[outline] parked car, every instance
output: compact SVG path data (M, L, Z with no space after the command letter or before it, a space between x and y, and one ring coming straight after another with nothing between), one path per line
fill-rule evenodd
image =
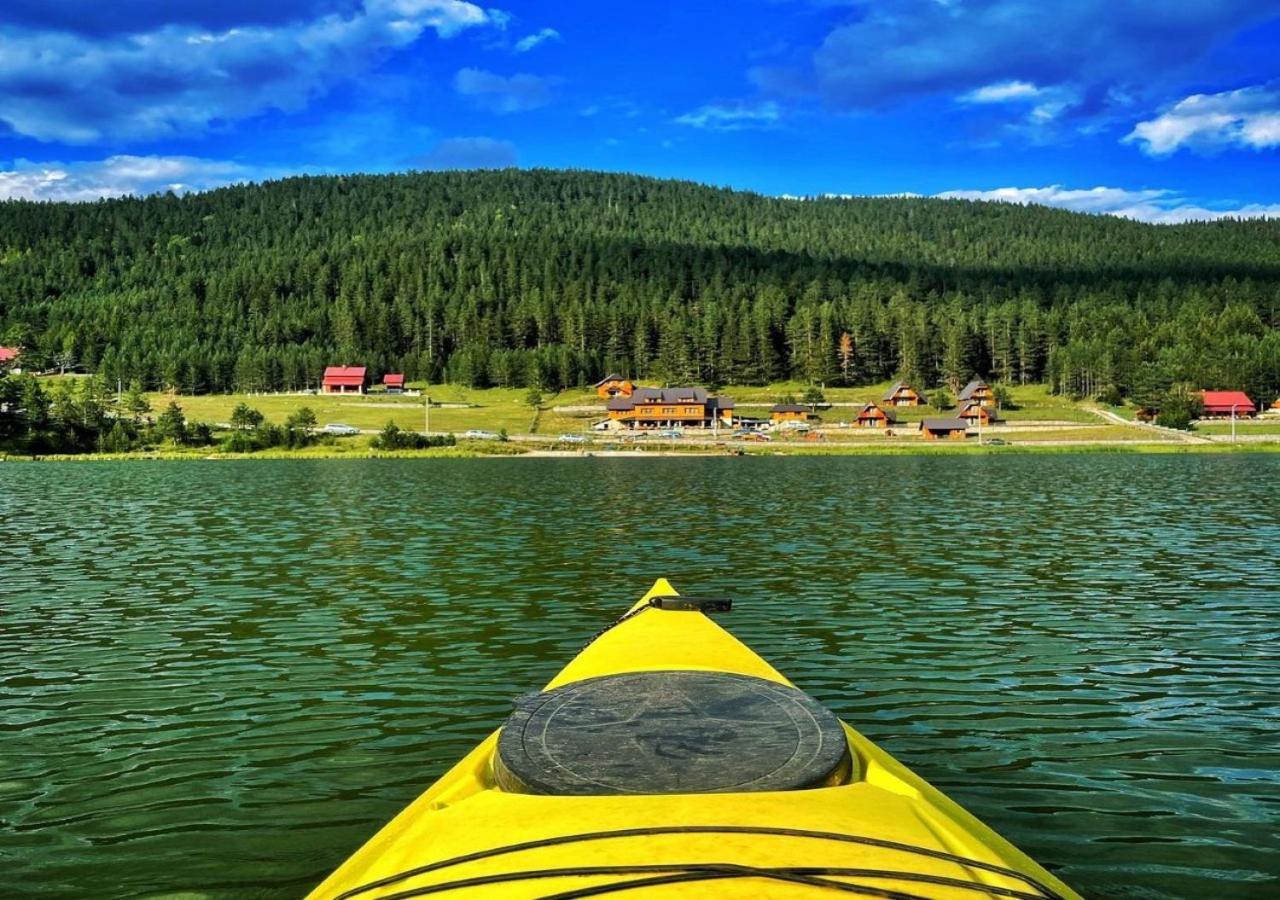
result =
M770 436L759 431L746 431L735 434L736 439L751 441L764 442L773 440Z
M661 431L651 433L653 438L658 439L679 439L683 438L682 432L671 430Z
M351 436L360 434L360 429L355 427L340 423L329 423L320 428L318 433L337 436Z
M582 435L576 434L561 434L558 439L560 442L567 443L581 444L586 442L586 438Z
M986 444L990 446L1008 446L1008 441L998 438L990 438L985 441Z
M493 432L477 429L473 429L466 431L463 435L463 439L480 440L500 440L500 435Z

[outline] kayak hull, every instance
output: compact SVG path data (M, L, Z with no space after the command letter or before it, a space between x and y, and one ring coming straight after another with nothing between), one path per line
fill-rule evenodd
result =
M646 897L800 898L824 893L813 881L838 882L865 895L938 898L1013 897L1079 897L1071 889L847 724L841 723L853 762L846 783L800 790L741 793L562 796L509 792L498 787L494 766L500 732L495 731L344 863L309 895L314 898L380 898L418 896L520 898L607 895ZM791 685L784 676L703 613L648 608L648 599L676 592L661 578L624 620L598 637L545 687L550 690L587 679L632 672L683 670L733 673Z

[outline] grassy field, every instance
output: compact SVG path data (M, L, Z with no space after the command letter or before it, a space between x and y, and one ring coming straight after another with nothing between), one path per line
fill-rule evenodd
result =
M1255 420L1241 419L1236 422L1236 432L1238 436L1255 435L1280 435L1280 418L1264 419ZM1195 433L1214 435L1230 435L1232 430L1230 422L1215 421L1196 424Z

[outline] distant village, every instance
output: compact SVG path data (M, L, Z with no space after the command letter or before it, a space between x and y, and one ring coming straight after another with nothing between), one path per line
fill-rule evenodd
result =
M768 409L767 414L744 415L733 399L697 386L643 386L624 376L612 372L592 386L598 398L604 402L605 419L594 423L594 430L605 432L648 432L685 429L734 430L741 434L760 434L772 430L807 432L820 421L816 410L831 406L824 402L811 403L779 402ZM905 422L900 420L897 409L930 405L924 394L906 381L895 382L878 401L864 403L841 427L877 430L892 436L895 429L917 431L924 440L963 440L1003 421L993 386L975 377L958 392L952 414ZM389 394L408 393L405 373L385 373L376 385L371 384L367 366L338 365L325 367L319 387L322 394L365 394L373 390ZM1203 404L1202 418L1253 418L1260 409L1243 391L1204 390L1199 393ZM0 346L0 373L21 371L21 351L17 348ZM1148 422L1156 411L1139 408L1135 417ZM1269 408L1280 413L1280 397Z

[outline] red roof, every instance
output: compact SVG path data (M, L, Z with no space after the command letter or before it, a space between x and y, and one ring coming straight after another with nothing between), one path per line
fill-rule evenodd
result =
M365 380L366 372L366 367L360 366L330 366L325 369L323 380L324 385L347 386L362 386Z
M1237 414L1257 412L1254 404L1243 391L1209 391L1201 391L1205 412L1230 413L1234 405Z
M401 373L388 373L384 375L383 384L389 387L403 387L405 383L405 375Z
M11 361L17 358L19 351L17 348L13 348L0 346L0 362L6 362Z

